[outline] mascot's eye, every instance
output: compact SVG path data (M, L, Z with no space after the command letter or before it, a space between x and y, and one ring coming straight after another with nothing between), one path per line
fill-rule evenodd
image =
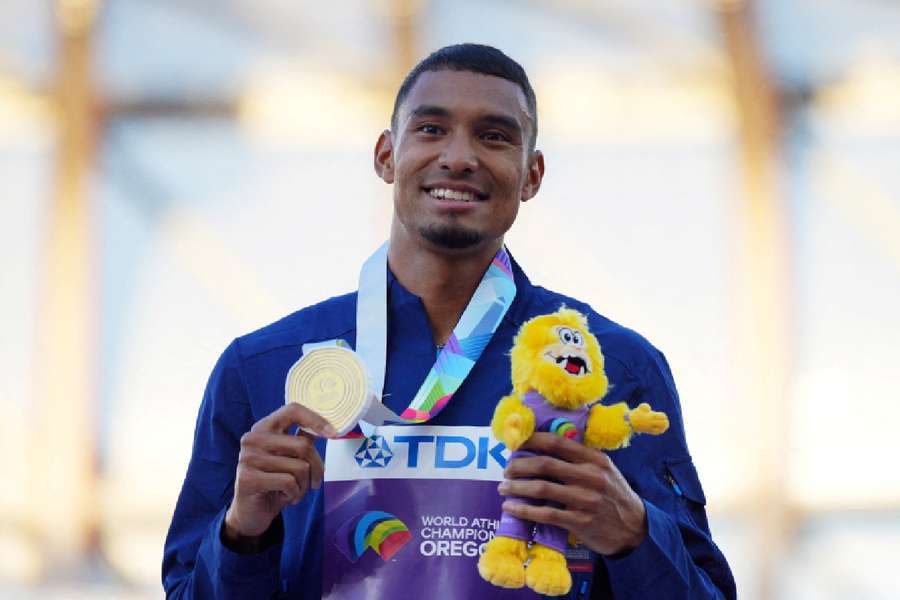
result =
M580 332L576 331L572 331L572 344L580 347L584 345L584 341L583 337Z
M565 344L573 344L573 331L565 327L561 327L558 331L559 339Z

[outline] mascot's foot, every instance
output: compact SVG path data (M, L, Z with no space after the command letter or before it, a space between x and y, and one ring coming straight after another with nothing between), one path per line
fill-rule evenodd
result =
M532 547L529 555L530 561L526 569L525 576L527 586L540 594L551 596L563 595L569 592L572 584L571 574L568 569L566 560L563 554L551 548L535 543Z
M494 585L506 588L522 588L525 583L525 573L524 564L526 556L526 545L524 541L499 535L486 544L485 550L478 562L478 570L483 578Z

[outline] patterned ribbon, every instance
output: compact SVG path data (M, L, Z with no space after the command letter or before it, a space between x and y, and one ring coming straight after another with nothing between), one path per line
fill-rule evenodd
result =
M423 423L434 417L448 404L479 358L513 301L516 291L509 256L502 246L493 259L448 340L439 353L435 363L408 407L400 415L401 423Z

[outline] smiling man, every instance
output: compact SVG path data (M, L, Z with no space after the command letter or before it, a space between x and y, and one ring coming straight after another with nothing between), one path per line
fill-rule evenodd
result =
M199 414L193 452L166 543L162 578L168 597L403 598L534 598L527 587L501 591L478 577L476 558L495 529L500 510L497 482L503 495L536 499L534 503L504 502L503 509L524 520L558 526L576 534L580 543L570 554L571 584L545 592L580 598L733 598L736 590L728 565L709 535L702 490L687 449L677 394L665 358L643 338L574 299L534 286L503 246L504 235L513 225L521 204L537 195L544 172L544 156L536 149L537 119L535 95L522 68L495 48L466 44L439 49L412 70L398 92L390 128L379 135L374 154L375 173L393 187L394 213L387 252L386 315L360 315L381 323L386 339L383 402L398 415L412 415L366 439L336 439L329 423L298 404L284 405L285 375L309 345L339 342L356 348L361 334L356 312L366 290L326 300L232 342L212 372ZM488 432L494 406L510 389L509 350L518 327L534 316L555 311L563 304L584 313L603 350L610 387L606 402L648 403L668 415L673 426L661 437L606 454L549 433L536 433L524 447L545 455L510 459Z

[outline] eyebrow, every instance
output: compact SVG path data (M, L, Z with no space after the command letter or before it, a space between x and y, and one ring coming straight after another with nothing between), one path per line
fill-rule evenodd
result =
M509 116L496 114L490 114L478 119L487 124L497 126L506 129L520 137L522 136L522 128L517 120Z
M489 114L481 117L477 120L483 123L504 128L521 137L523 135L522 128L518 121L510 116L499 114ZM410 118L435 117L446 118L450 116L450 112L445 108L435 105L421 105L410 111Z
M446 117L450 116L450 112L446 109L442 107L434 105L421 105L410 111L410 118L433 117Z

